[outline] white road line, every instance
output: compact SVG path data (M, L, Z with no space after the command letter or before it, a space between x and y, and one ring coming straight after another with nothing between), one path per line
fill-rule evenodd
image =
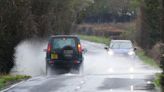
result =
M15 84L10 86L10 87L5 89L1 91L0 92L6 92L11 89L17 86L18 85L19 85L24 82L26 81L22 81L20 82Z

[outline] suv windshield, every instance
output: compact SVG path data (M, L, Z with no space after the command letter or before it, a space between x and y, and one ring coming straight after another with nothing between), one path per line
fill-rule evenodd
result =
M110 48L115 49L128 49L132 48L132 44L129 42L113 42L115 43L111 43Z
M73 38L55 38L55 40L54 38L52 42L53 48L54 49L61 49L66 46L70 46L74 48L75 47L76 47L75 39Z

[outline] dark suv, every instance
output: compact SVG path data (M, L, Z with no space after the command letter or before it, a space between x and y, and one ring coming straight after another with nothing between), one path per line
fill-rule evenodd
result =
M76 36L66 35L59 35L57 36L51 36L48 43L46 58L46 71L46 73L48 69L47 68L52 68L50 69L57 67L63 67L71 69L79 70L80 67L83 61L83 50L80 43L80 39Z

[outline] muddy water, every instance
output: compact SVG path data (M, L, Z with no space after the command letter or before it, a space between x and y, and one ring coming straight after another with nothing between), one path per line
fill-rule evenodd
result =
M32 41L27 40L22 42L14 49L16 50L15 55L15 65L13 69L12 68L12 73L15 74L22 74L34 76L44 75L45 73L45 55L46 53L42 50L45 49L47 44L45 43L47 42L39 41Z

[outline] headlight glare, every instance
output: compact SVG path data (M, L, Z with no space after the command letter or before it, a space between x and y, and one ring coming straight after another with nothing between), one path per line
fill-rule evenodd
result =
M110 55L114 55L114 52L111 50L109 50L108 53Z
M129 50L128 55L133 56L131 55L135 55L135 52L134 51L130 51Z

